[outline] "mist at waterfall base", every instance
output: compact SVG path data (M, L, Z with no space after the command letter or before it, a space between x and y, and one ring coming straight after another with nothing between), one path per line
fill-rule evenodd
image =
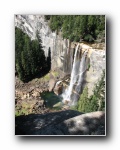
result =
M82 91L83 81L85 72L87 68L86 61L87 50L82 53L82 51L80 46L79 43L76 47L75 51L73 55L74 55L73 59L71 75L70 80L69 86L65 89L63 87L63 91L61 95L57 95L53 92L43 92L41 95L41 96L44 100L46 104L46 107L51 109L52 110L59 110L65 105L72 106L76 105ZM58 81L56 84L56 85L61 83L63 81Z
M82 85L84 77L84 74L86 70L86 57L87 53L85 50L83 54L82 55L81 49L79 44L78 44L75 50L73 62L73 65L71 73L70 83L67 89L64 90L61 96L63 100L62 99L63 103L66 103L67 101L68 105L72 106L76 105L77 102L80 96L81 91L82 89Z

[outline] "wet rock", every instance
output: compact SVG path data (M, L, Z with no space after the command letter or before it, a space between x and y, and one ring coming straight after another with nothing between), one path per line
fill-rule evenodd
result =
M66 110L70 109L70 106L66 105L63 105L62 108L62 110Z
M71 100L64 100L64 104L67 105L70 101Z
M63 103L61 102L59 102L54 105L52 106L55 107L62 107Z
M54 91L55 94L58 95L62 94L63 89L63 85L62 81L58 81L55 86Z

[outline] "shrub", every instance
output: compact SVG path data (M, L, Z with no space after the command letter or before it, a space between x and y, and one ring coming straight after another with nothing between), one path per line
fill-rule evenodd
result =
M98 111L98 110L100 111L105 110L105 72L104 70L100 80L98 82L95 86L93 93L94 94L89 97L88 96L88 89L86 86L84 89L82 94L81 94L76 107L75 106L76 110L77 110L81 112L89 112Z

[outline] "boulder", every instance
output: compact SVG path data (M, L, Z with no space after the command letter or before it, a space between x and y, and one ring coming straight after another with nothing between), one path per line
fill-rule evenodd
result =
M50 79L48 86L49 84L49 91L50 93L53 89L55 85L55 79L51 78L53 79Z
M84 114L77 111L71 110L68 110L64 111L51 113L47 113L42 115L36 114L31 114L26 116L22 116L16 117L15 122L16 125L14 126L16 127L15 132L16 135L105 135L105 113L101 111L93 112Z
M62 94L63 89L63 85L62 81L58 81L55 86L54 91L55 94L58 95Z
M32 95L34 98L35 96L35 98L40 96L40 92L39 92L35 90Z
M55 107L62 107L63 103L61 102L59 102L54 105L52 106Z

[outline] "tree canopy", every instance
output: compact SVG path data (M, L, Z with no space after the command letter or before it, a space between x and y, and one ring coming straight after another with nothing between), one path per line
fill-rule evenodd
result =
M50 70L50 62L47 61L49 60L46 60L42 46L41 40L38 41L37 39L35 40L31 40L29 36L23 32L22 31L22 30L16 27L15 30L15 65L16 71L18 75L19 78L23 81L28 81L38 74L42 74L44 72L48 70L48 67ZM49 63L49 67L48 65Z
M63 37L69 39L70 41L74 41L79 42L81 40L87 41L88 42L92 42L96 40L100 40L100 41L104 40L105 34L105 16L103 15L47 15L46 14L45 19L50 21L50 23L49 24L52 31L57 31L57 34L60 31L62 31Z
M86 86L84 89L81 95L80 94L80 99L78 101L78 105L77 103L76 110L77 110L81 112L85 112L100 111L104 111L105 109L105 72L104 70L100 80L98 82L95 87L93 91L93 96L92 94L89 98L88 95L88 89Z

